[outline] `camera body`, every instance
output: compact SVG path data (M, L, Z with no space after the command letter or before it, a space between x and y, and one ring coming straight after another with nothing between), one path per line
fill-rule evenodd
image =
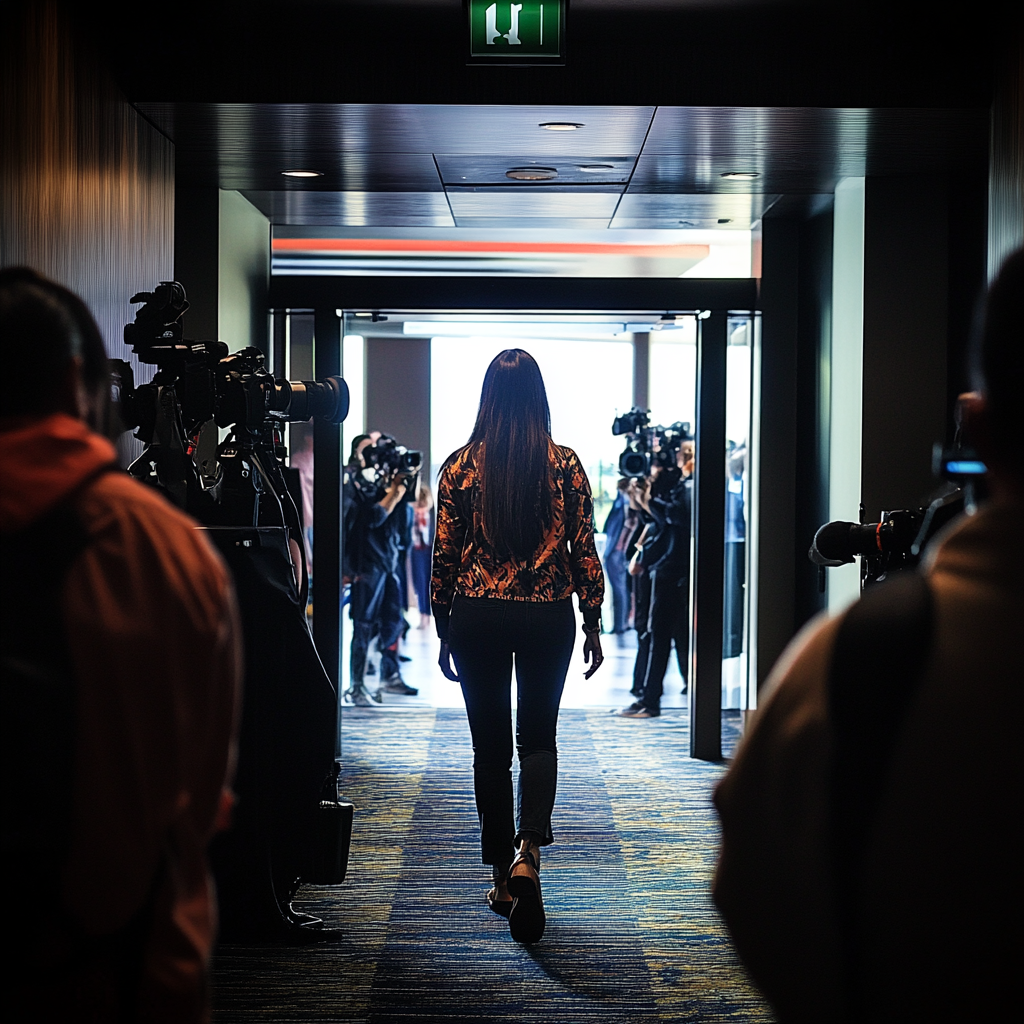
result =
M252 346L229 354L226 343L184 340L181 318L190 306L179 282L160 282L153 292L138 292L130 301L143 303L132 323L125 325L124 339L141 361L158 366L151 382L135 387L132 365L122 360L111 360L112 389L124 428L135 428L135 437L147 445L142 455L129 468L130 475L164 492L170 499L208 525L261 526L261 498L272 503L275 525L288 518L282 504L288 501L280 464L285 455L282 428L286 422L323 421L339 424L349 412L349 390L341 376L318 382L277 380L266 368L264 353ZM217 447L216 458L196 463L202 429L211 421L221 428L231 428L231 435Z
M983 476L987 468L972 449L960 446L949 450L936 443L933 454L933 468L935 475L947 481L947 489L925 507L882 512L879 522L866 524L837 521L824 524L816 533L808 554L809 559L819 568L819 589L824 592L824 569L852 563L860 556L862 587L883 581L891 573L916 567L925 548L933 536L960 513L973 507L984 490Z
M408 449L396 442L394 438L383 434L374 444L363 449L362 454L364 465L374 471L375 482L378 486L387 487L396 476L417 477L422 465L422 452Z
M637 479L649 476L653 465L665 468L675 466L677 453L683 442L691 439L690 424L678 421L670 426L650 426L648 412L635 406L628 413L615 417L612 427L613 436L627 434L626 447L620 455L618 465L620 476Z
M159 367L152 383L135 387L131 365L121 360L111 360L123 423L127 428L140 428L136 436L145 441L152 434L160 387L173 384L186 430L193 431L212 419L220 426L259 432L268 424L307 421L313 418L339 423L347 416L349 399L347 386L341 377L329 377L324 382L276 380L265 367L265 357L259 349L249 346L229 355L227 345L219 341L184 341L181 318L190 305L179 282L161 282L153 292L136 293L129 301L144 303L132 323L125 326L124 339L142 362Z

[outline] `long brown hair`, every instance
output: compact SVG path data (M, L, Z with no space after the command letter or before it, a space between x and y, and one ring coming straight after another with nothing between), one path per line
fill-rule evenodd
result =
M523 349L510 349L497 354L485 373L476 421L469 443L482 453L481 488L483 526L485 537L498 554L524 560L537 550L551 524L549 469L550 412L542 375L534 358Z

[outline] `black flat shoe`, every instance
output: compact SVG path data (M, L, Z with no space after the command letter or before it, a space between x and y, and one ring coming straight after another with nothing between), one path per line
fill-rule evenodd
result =
M487 905L491 911L507 919L510 915L514 902L513 900L499 900L495 898L496 891L493 887L486 895Z
M539 941L542 937L545 929L546 921L539 878L537 862L531 853L528 851L517 855L510 868L507 883L508 889L514 900L509 917L510 935L516 941L522 943L531 943Z

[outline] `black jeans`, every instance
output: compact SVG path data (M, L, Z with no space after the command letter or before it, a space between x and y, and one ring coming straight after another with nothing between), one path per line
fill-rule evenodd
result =
M512 861L516 843L526 835L542 846L553 842L551 819L557 780L556 726L560 700L575 639L575 620L570 599L534 602L455 596L449 627L450 649L461 681L474 748L474 786L481 831L482 862L502 866ZM518 807L513 815L511 697L513 659L516 671L518 702L515 743L519 758Z
M645 572L640 575L631 577L634 602L634 625L638 639L637 655L634 665L631 694L637 697L642 695L649 660L650 644L649 618L651 594L651 583L649 573Z
M664 679L672 646L674 640L681 674L685 683L688 676L689 632L689 574L671 570L652 570L651 575L651 591L648 630L650 638L648 656L640 702L651 711L659 711Z
M381 681L386 680L400 674L397 655L387 649L400 638L404 619L401 606L401 584L396 572L379 569L360 574L352 583L350 593L350 615L353 622L351 653L350 686L360 686L363 682L368 649L373 636L379 633L378 645L381 653Z

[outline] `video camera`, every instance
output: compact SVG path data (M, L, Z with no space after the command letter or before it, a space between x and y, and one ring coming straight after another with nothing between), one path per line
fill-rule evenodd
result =
M819 568L819 590L825 590L825 568L854 563L857 557L862 557L861 574L862 586L868 586L881 581L890 573L915 567L929 541L944 526L967 508L974 506L986 467L972 449L958 446L951 450L936 444L933 453L933 473L954 485L925 507L883 512L879 522L866 524L836 521L825 524L817 531L807 556Z
M362 457L366 467L373 470L375 483L379 486L386 487L397 476L416 477L421 469L422 461L422 452L405 448L388 435L382 435L375 443L364 448L362 452Z
M348 413L349 391L342 377L332 376L321 382L276 380L266 368L262 351L251 346L229 355L225 342L184 340L181 318L190 306L179 282L161 282L153 292L137 292L129 301L144 304L124 331L125 341L141 361L159 367L151 382L135 387L132 365L122 360L111 360L112 386L123 425L147 446L141 456L129 468L129 474L165 492L174 502L208 525L260 526L262 496L274 507L261 512L286 526L288 497L279 461L285 457L282 429L286 422L323 421L339 424ZM233 432L217 447L216 458L195 463L202 429L210 421Z
M676 465L676 454L684 441L691 439L690 424L678 420L669 427L649 425L649 413L635 406L629 412L615 418L611 429L614 436L627 435L626 447L619 457L619 472L624 477L639 479L650 475L652 466L670 467Z

